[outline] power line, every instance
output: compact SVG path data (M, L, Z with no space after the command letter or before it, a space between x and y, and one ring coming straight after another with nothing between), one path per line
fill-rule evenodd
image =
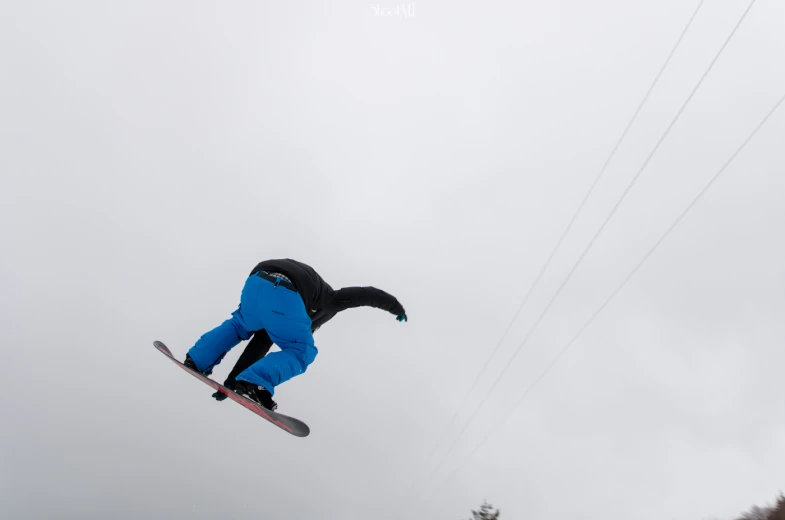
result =
M469 399L487 368L491 360L495 356L524 307L528 302L531 295L539 283L554 257L560 248L564 240L571 230L579 215L614 157L652 92L671 60L697 15L705 0L700 1L670 52L622 133L612 150L557 243L534 281L498 343L487 359L468 392L461 402L447 427L443 432L426 462L422 470L423 471L427 468L452 427L460 411Z
M561 350L550 364L524 393L501 421L492 430L486 437L471 453L464 464L460 466L444 481L440 484L439 488L444 485L457 475L468 463L471 459L488 441L520 405L533 388L542 380L557 363L566 352L616 296L663 242L685 217L747 145L785 100L784 94L773 107L719 170L710 180L687 207L647 253L643 258L619 285L610 296L590 318L579 331Z
M622 203L640 176L678 120L720 57L753 6L757 0L752 0L701 77L646 159L613 208L595 234L577 261L573 266L565 279L524 339L481 402L438 465L429 475L433 475L441 466L457 444L459 439L471 424L479 411L498 384L534 331L581 263L605 227Z

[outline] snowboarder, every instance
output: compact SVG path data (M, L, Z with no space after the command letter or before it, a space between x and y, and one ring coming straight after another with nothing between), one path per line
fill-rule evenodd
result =
M187 353L184 365L207 376L229 351L242 341L254 337L237 363L233 372L242 367L240 373L230 375L234 380L233 390L270 410L275 410L278 406L272 398L276 387L288 380L303 373L314 360L318 352L313 337L314 332L338 313L349 308L368 306L391 312L399 322L408 321L405 310L395 297L375 287L350 287L334 290L312 267L292 259L265 260L256 265L245 282L238 307L225 322L203 335ZM281 350L265 356L272 343L277 345Z

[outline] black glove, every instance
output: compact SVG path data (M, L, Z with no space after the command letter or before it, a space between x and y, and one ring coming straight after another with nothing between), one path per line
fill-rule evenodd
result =
M226 399L228 397L220 391L217 391L211 396L215 399L220 402ZM235 390L235 381L227 379L224 383L225 387L231 390Z

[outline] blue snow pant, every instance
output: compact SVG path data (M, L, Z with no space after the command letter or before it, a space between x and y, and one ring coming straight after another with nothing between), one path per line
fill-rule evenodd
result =
M202 336L188 352L198 369L206 372L220 362L224 355L243 340L248 340L254 332L264 329L280 350L267 355L239 374L236 379L245 381L264 387L273 395L276 386L304 372L313 361L318 353L311 330L312 323L301 297L298 293L284 286L252 274L246 281L242 290L240 304L237 310L232 313L232 317Z

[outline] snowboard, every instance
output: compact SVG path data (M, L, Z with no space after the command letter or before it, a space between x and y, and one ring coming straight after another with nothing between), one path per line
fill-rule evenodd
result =
M295 436L300 437L305 437L309 435L311 429L305 423L295 418L291 417L266 409L259 404L245 397L238 394L210 378L190 369L174 357L166 345L159 341L154 341L155 348L160 351L184 370L202 381L209 386L218 391L275 425Z

